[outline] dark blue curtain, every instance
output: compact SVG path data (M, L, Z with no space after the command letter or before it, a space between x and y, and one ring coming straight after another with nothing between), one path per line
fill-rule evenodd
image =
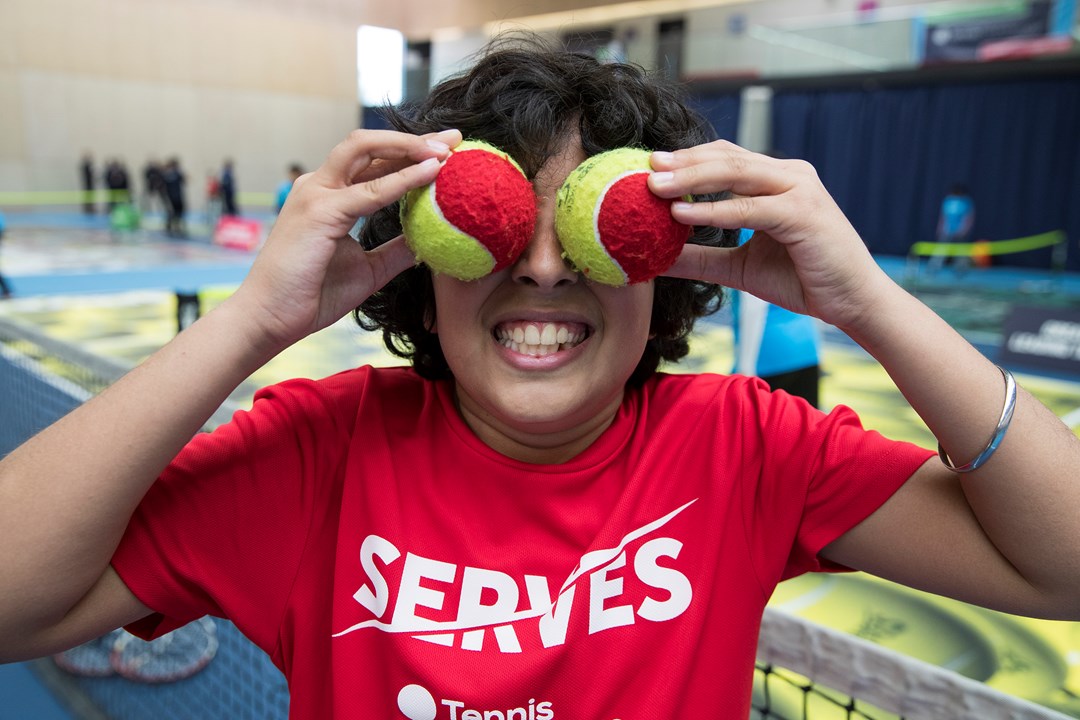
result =
M772 104L773 146L784 154L812 162L827 187L875 254L905 255L913 241L934 240L940 200L954 182L966 183L976 201L976 220L971 239L1004 240L1060 229L1068 233L1068 269L1080 269L1080 77L1065 77L869 89L776 90ZM1052 266L1050 248L994 258L997 264L1045 268Z
M692 98L690 104L710 122L715 130L718 138L734 142L736 141L741 102L739 92L734 93L714 94L699 94Z
M390 129L390 126L383 113L385 109L381 106L363 106L361 109L361 117L362 121L361 126L364 129L373 129L377 130Z

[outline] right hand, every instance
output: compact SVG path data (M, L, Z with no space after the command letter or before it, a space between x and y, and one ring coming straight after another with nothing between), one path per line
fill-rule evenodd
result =
M859 235L825 188L813 167L803 161L778 159L746 150L722 139L708 144L651 156L653 169L659 171L649 177L650 188L661 197L676 199L683 195L730 192L730 199L673 204L672 216L686 225L708 225L720 228L749 228L755 231L750 241L736 248L716 248L687 243L675 265L664 274L711 282L744 291L794 312L812 315L849 332L882 316L873 309L890 304L898 289L874 261Z
M462 140L458 130L419 136L384 130L356 130L332 150L322 166L297 180L268 239L232 301L243 303L265 339L277 351L337 321L402 271L417 262L401 236L368 253L347 234L357 220L399 199L409 190L432 182L451 148Z

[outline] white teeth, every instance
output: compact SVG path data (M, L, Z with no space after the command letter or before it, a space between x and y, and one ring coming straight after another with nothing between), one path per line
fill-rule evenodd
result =
M514 352L535 357L544 357L575 346L584 340L588 333L571 331L568 327L553 323L527 323L523 325L497 327L495 334L500 343Z

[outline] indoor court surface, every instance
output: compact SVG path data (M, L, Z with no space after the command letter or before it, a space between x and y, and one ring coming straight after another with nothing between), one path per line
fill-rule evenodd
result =
M215 247L202 238L186 241L169 240L152 229L118 235L102 221L75 216L9 215L9 229L0 248L0 268L15 288L15 297L0 302L0 318L24 324L93 353L134 365L170 339L177 329L176 292L198 291L203 313L230 293L249 268L253 253ZM1080 625L1017 618L926 595L860 574L804 576L783 584L771 603L776 607L956 671L1004 691L1080 718ZM992 268L971 270L959 278L948 268L936 277L919 277L919 295L993 358L999 349L1001 320L1012 303L1080 305L1080 278ZM823 408L846 403L860 413L866 425L886 435L932 447L935 442L874 361L837 331L824 327ZM383 350L379 336L361 331L347 318L280 355L240 388L232 399L244 407L258 387L290 377L319 377L359 364L401 364ZM732 362L730 321L723 312L700 326L689 360L670 370L728 372ZM1019 381L1077 431L1080 426L1080 378L1043 375L1012 367ZM0 697L31 693L21 669L42 670L27 664L0 674ZM70 718L59 706L34 705L34 715L9 715L13 706L0 703L0 720L11 717ZM902 279L910 271L902 258L880 258L883 267ZM92 681L76 681L84 693L93 697ZM132 685L133 695L151 691ZM198 675L177 684L200 682ZM218 717L200 710L199 717Z

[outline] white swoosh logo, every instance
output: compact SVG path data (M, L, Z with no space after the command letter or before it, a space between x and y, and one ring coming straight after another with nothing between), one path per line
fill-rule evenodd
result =
M521 620L549 615L557 600L546 607L523 610L501 617L497 620L489 623L475 624L456 621L437 621L413 618L417 622L393 624L376 619L360 622L331 636L335 638L366 628L373 628L392 633L422 634L435 632L444 633L506 625ZM630 543L661 528L696 501L696 498L664 516L626 534L615 547L591 551L581 557L576 568L567 579L558 593L559 598L581 577L608 564L617 558Z

